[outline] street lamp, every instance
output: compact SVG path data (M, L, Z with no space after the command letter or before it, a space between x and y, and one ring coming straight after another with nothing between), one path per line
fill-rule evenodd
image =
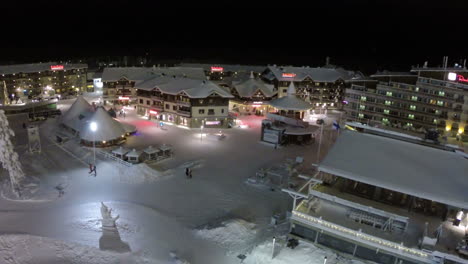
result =
M96 163L96 157L95 153L96 155L95 143L96 139L95 141L95 136L97 129L97 123L95 122L91 122L90 124L90 128L93 133L93 150L94 162L93 164L95 167Z
M201 134L200 138L201 140L202 143L202 138L203 132L202 132L204 127L202 124L200 128Z
M324 264L326 264L327 260L327 257L324 257Z

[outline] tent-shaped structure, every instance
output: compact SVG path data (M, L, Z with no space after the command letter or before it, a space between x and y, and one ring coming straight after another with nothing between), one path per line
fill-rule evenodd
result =
M80 135L81 139L84 144L92 144L93 140L97 145L110 145L115 144L121 141L125 136L126 132L122 124L117 121L110 116L104 108L99 107L96 111L82 127L81 126ZM91 131L90 124L94 121L97 125L97 131Z
M79 96L72 105L69 109L61 118L61 122L63 125L76 131L80 131L81 126L85 119L89 118L93 113L93 107L81 96Z
M136 130L136 126L130 124L124 123L120 123L125 131L127 135L130 134L135 133L137 129Z
M128 149L124 148L121 146L119 148L112 150L112 152L113 156L114 156L123 160L125 160L126 156L126 155L129 151Z
M311 109L313 106L310 104L299 98L295 95L295 88L293 83L292 81L290 85L288 88L288 95L283 97L272 100L268 103L272 106L278 109L285 110L299 111L303 111Z
M128 158L128 162L133 163L138 163L140 162L141 154L142 156L142 151L134 149L133 150L127 153L126 156Z
M146 155L146 159L149 160L156 160L158 156L159 151L160 152L162 153L162 151L161 150L150 145L145 149L143 151Z

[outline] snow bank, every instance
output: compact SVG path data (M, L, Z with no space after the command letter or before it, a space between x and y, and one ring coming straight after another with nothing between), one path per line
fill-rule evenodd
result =
M41 263L56 264L85 264L128 263L134 263L138 264L142 263L160 263L153 260L146 259L133 253L119 253L108 251L102 251L96 248L68 242L47 238L28 235L4 235L0 237L0 263L11 264Z
M119 182L135 184L151 183L162 179L170 177L174 175L174 171L172 170L159 171L150 167L146 163L141 163L128 167L122 167L119 172L117 176Z
M237 249L245 247L245 245L249 245L255 239L257 231L255 229L256 225L248 222L241 219L231 219L221 223L221 226L212 228L206 228L199 230L194 231L195 235L204 239L210 240L217 243L222 247L231 251L236 251Z
M291 249L283 245L280 241L276 241L275 252L274 258L272 260L273 248L273 241L268 241L258 246L248 255L243 263L248 264L289 264L293 263L310 264L324 264L324 257L327 257L327 264L362 264L366 263L358 260L355 260L342 257L333 252L333 251L316 247L311 244L307 244L300 241L298 246L293 249Z

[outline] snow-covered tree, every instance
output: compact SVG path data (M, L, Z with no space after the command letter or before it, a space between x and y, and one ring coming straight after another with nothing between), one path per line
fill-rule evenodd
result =
M14 147L10 138L14 136L14 132L10 129L8 121L5 114L3 110L0 110L0 165L7 170L9 174L9 178L12 190L17 196L20 196L21 184L25 177L23 172L18 158L18 154L14 151Z

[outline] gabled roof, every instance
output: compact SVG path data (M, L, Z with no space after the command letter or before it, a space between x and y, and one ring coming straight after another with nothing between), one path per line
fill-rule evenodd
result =
M156 77L153 78L153 79L135 83L135 88L139 89L148 90L158 89L162 92L168 94L176 95L183 92L190 98L206 98L214 93L224 98L234 98L231 94L214 83L210 81L206 80L201 80L186 78L157 77Z
M99 107L93 115L89 118L88 122L83 123L80 131L80 135L81 139L88 141L110 141L116 139L121 138L126 132L122 124L111 117L103 107ZM96 122L97 126L97 130L93 132L90 128L90 122Z
M93 107L82 97L84 96L79 96L67 111L61 117L61 122L68 127L73 129L77 131L80 129L82 120L83 119L89 118L93 113Z
M272 85L266 84L266 83L258 79L252 78L247 79L247 80L237 83L233 85L235 90L236 90L240 97L251 97L258 91L259 91L266 97L270 97L274 96L277 92L273 90L274 86Z
M281 67L273 66L268 67L271 73L267 73L264 77L271 80L276 79L280 81L291 81L298 82L302 81L308 77L316 82L335 82L339 80L347 81L350 80L354 80L363 78L362 74L351 71L347 71L343 69L339 68L317 68L301 67L285 66ZM282 75L287 73L289 77Z
M85 69L88 68L87 64L63 64L55 62L48 62L44 63L24 64L4 65L0 65L0 74L5 74L28 73L32 73L39 72L52 71L50 66L57 65L63 65L63 70L81 69Z
M180 67L185 67L202 68L206 71L211 71L211 67L215 66L216 67L222 67L224 72L251 72L251 71L260 73L264 71L267 67L268 66L248 65L244 65L222 64L212 64L190 63L182 63L181 62Z
M203 80L207 78L206 77L202 68L170 67L166 68L146 67L117 67L115 68L105 68L102 75L102 81L117 81L124 77L131 81L142 81L154 78L154 77L169 76L184 77Z

